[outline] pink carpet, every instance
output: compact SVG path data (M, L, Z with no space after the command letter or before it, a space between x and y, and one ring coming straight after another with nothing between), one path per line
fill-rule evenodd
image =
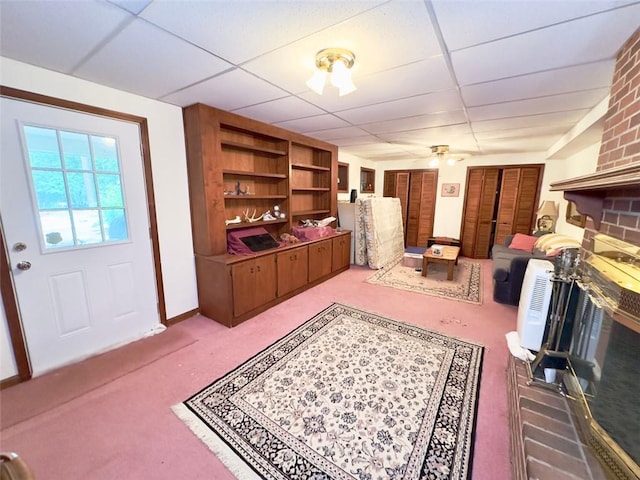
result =
M507 350L504 334L515 329L516 309L492 302L490 261L481 261L483 268L483 291L484 305L480 306L442 299L371 284L364 281L372 272L368 268L356 267L259 315L230 330L199 315L179 324L156 338L144 340L110 353L109 363L101 356L0 392L1 411L20 411L22 420L9 427L3 413L0 450L17 452L28 462L38 479L205 479L230 480L234 478L208 449L171 411L171 406L182 401L229 370L235 367L332 303L339 302L460 338L481 343L485 346L472 471L472 479L511 479L506 386ZM25 414L19 405L28 403L33 415ZM160 346L162 336L166 336L169 347ZM158 345L157 350L145 345L152 340ZM87 383L87 372L96 372Z

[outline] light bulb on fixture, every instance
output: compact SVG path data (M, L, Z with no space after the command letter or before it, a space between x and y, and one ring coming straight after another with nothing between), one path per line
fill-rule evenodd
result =
M450 156L449 151L449 145L436 145L431 147L432 157L428 165L433 168L437 168L440 166L441 162L446 161L447 166L453 166L459 161L464 159Z
M330 75L330 83L339 89L339 95L342 96L357 90L351 79L351 68L354 64L355 60L355 55L351 52L347 50L338 48L330 48L319 51L316 55L316 70L312 78L307 81L307 85L315 92L322 95L327 76Z

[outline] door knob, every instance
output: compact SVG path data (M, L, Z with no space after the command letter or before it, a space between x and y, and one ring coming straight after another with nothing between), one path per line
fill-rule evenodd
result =
M31 263L27 261L20 261L16 265L19 270L25 271L30 269L31 267Z

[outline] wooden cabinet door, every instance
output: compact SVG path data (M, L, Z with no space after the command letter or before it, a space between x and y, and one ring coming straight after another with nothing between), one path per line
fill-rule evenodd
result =
M342 268L350 266L350 253L351 245L350 234L344 234L337 237L332 240L332 271L336 271Z
M306 285L308 276L308 246L292 249L276 254L277 274L277 293L279 297Z
M276 298L276 276L275 255L268 255L235 264L231 267L232 273L234 316L239 316Z
M309 266L308 270L309 274L309 282L316 280L330 274L332 270L332 239L327 239L310 244L308 248L309 250Z

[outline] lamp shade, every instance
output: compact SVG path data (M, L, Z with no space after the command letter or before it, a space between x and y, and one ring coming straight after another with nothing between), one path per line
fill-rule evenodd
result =
M557 218L559 214L559 211L556 202L547 200L543 201L538 210L537 213L540 216L545 216L545 215L550 217Z

